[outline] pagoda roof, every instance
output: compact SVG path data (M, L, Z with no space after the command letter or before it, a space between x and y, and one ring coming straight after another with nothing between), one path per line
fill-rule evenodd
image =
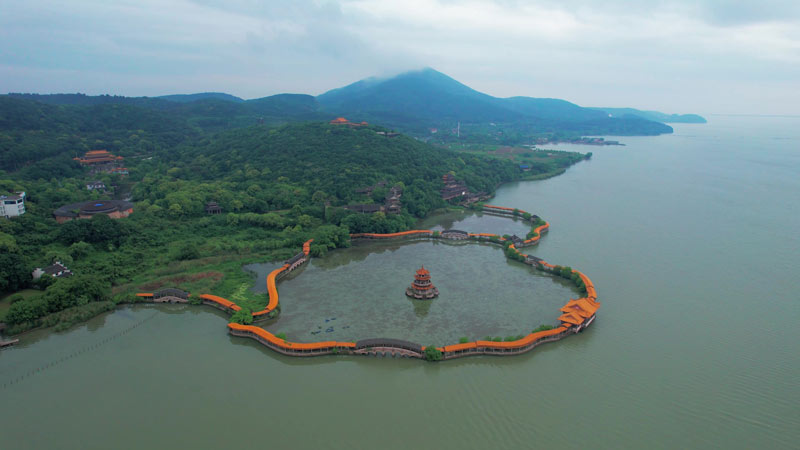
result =
M421 275L429 275L429 271L422 266L421 268L416 271L416 274Z

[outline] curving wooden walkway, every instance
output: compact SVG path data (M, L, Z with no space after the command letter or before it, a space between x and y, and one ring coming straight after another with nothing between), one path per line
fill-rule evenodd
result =
M478 341L437 347L444 359L476 355L514 355L524 353L544 343L553 342L583 330L594 321L600 304L597 300L597 293L591 280L581 272L574 270L586 286L586 297L569 300L560 310L563 314L559 317L560 325L553 329L529 334L518 340L506 342ZM294 343L278 337L260 327L230 322L228 326L229 334L251 338L280 353L292 356L315 356L331 354L355 354L425 358L425 348L417 344L400 341L396 344L386 340L376 340L375 346L369 346L369 340L358 341L367 343L360 346L353 342L328 341L309 343ZM278 307L279 299L276 284L277 279L299 265L307 261L310 255L310 246L312 239L303 244L302 253L295 256L281 267L269 273L267 277L268 303L263 310L252 313L254 320L266 318ZM386 234L363 233L351 234L352 239L442 238L431 230L411 230L403 232ZM203 303L232 314L241 310L239 306L223 297L203 293L200 297ZM484 211L521 218L527 212L517 209L484 204ZM546 271L557 267L537 258L529 257L512 244L508 247L524 258L527 264L538 266ZM538 244L543 233L549 231L549 222L534 228L535 236L522 242L521 247ZM469 239L503 243L506 239L499 235L488 233L468 233ZM139 293L139 297L152 298L153 294Z

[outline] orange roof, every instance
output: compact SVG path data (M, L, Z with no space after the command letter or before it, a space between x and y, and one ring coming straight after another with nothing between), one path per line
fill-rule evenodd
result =
M588 318L595 314L600 305L587 298L583 298L575 300L571 300L563 307L559 310L565 313L570 314L574 317L576 315L582 318Z
M258 316L267 314L276 308L279 300L278 293L275 283L275 279L278 274L288 269L289 265L285 263L283 266L270 272L267 277L266 282L268 290L268 294L269 300L267 305L264 310L258 311L253 313L253 316Z
M353 348L357 345L353 342L348 342L328 341L309 343L295 343L289 342L275 336L271 333L259 327L244 325L232 322L228 324L229 329L251 332L263 338L269 342L282 348L288 349L305 350L311 350L335 347L340 347Z
M422 268L416 271L416 274L421 275L429 275L429 271L423 267L425 266L423 264Z
M136 296L139 297L153 297L153 293L137 293Z
M346 119L347 118L342 117L339 117L330 121L331 124L345 124L350 122Z
M309 255L310 251L310 245L314 240L315 239L310 239L303 244L303 253L307 256Z
M201 299L208 300L229 308L235 311L241 310L241 307L230 301L224 298L218 296L207 294L203 294L199 296Z
M566 313L560 316L558 320L564 322L569 323L575 325L579 325L584 322L584 318L580 317L580 316L573 312L571 313Z
M527 213L526 212L526 211L516 208L503 207L485 204L486 205L482 205L486 208L495 209L501 210L512 211L516 210L521 214Z
M521 339L515 341L505 342L483 341L480 340L475 343L477 347L495 348L510 349L524 347L531 344L537 340L549 336L558 334L566 330L566 328L562 326L555 329L529 334Z
M354 237L372 237L385 238L398 237L410 235L415 234L432 234L432 230L411 230L402 232L394 233L382 234L370 233L362 233L350 234L351 238Z
M477 342L469 342L467 343L463 343L445 346L443 348L445 352L452 352L469 349L473 348L477 348Z

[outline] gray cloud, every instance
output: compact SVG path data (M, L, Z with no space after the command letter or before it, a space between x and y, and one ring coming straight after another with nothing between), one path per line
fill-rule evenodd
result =
M66 3L55 0L0 2L0 78L6 91L113 93L131 95L157 95L166 93L219 90L250 98L282 92L318 93L372 75L385 75L428 64L478 89L500 96L523 95L564 98L584 105L629 106L675 111L792 113L800 100L800 5L792 1L765 0L761 2L704 0L616 1L561 0L523 1L348 0L334 1L179 0L171 3L157 0L83 0Z

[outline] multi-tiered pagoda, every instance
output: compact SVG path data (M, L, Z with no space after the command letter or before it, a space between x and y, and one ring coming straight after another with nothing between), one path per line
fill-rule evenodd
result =
M422 268L416 271L414 282L406 290L406 295L413 298L420 299L431 299L436 297L439 293L438 289L432 284L429 271L422 266Z

